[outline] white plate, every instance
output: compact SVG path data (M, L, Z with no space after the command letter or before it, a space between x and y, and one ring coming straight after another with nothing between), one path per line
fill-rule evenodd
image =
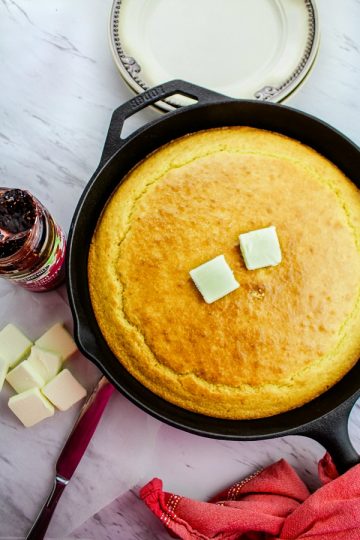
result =
M151 87L173 79L183 79L226 95L237 98L267 100L277 102L284 100L304 79L313 64L319 44L318 18L314 1L308 0L115 0L112 9L110 27L112 49L116 63L123 77L135 92L139 93ZM163 110L169 110L187 103L187 99L182 96L176 96L156 104Z

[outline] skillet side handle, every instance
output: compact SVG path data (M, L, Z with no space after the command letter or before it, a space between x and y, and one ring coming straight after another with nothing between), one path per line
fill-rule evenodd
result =
M358 396L355 396L346 401L329 414L315 422L314 424L304 429L303 434L314 439L325 447L332 457L339 473L342 474L360 462L360 457L354 448L350 440L348 430L348 422L349 416Z
M205 104L220 101L234 101L231 98L196 85L180 80L173 80L152 88L138 95L117 108L113 112L109 128L99 166L100 167L117 152L127 140L120 137L125 120L137 112L158 101L173 95L178 94L194 99L199 103ZM166 114L176 114L176 110L172 112Z

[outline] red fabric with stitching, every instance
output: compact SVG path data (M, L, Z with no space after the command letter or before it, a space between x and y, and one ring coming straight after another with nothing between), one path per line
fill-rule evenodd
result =
M172 536L186 540L354 540L360 540L360 464L354 467L340 478L328 453L319 463L319 477L323 486L311 494L292 467L283 459L242 482L237 483L220 493L209 502L200 502L162 491L162 480L154 479L141 489L140 496L151 510L164 524Z

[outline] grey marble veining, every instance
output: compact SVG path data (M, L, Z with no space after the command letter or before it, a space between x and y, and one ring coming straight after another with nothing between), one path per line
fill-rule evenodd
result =
M66 231L81 192L97 166L113 109L133 95L120 78L111 56L107 31L112 0L0 0L0 65L1 69L0 110L0 184L23 187L33 191L46 205ZM80 466L62 498L47 538L113 540L163 540L170 537L139 499L138 488L155 476L163 478L165 490L204 500L229 484L282 457L286 458L313 489L317 487L317 462L325 451L316 441L296 436L264 441L240 442L210 440L176 430L151 418L117 394L112 400ZM11 390L6 386L0 397L0 539L23 538L50 489L56 458L77 415L79 407L54 417L29 430L23 429L5 405ZM305 84L288 100L287 105L303 110L326 121L360 144L359 107L360 70L360 0L318 0L321 26L321 43L317 61ZM9 312L30 332L40 332L51 315L62 318L71 326L64 287L49 297L40 296L30 302L25 292L16 292L6 284L0 282L0 327L9 320ZM79 354L72 366L89 390L99 375L98 371ZM349 422L350 437L360 453L360 405L356 404ZM127 122L126 133L160 115L155 110L147 109ZM16 306L29 306L34 320L30 326L28 314Z

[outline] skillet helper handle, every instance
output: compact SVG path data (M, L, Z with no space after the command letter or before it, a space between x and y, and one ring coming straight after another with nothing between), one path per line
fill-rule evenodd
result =
M220 99L228 101L233 101L233 99L218 93L182 80L173 80L152 88L138 95L117 108L112 115L109 129L100 162L100 167L113 156L116 151L125 143L126 139L121 139L121 133L125 120L134 114L150 105L162 99L178 94L194 99L199 103L204 104L211 103ZM173 113L166 113L171 114L176 113L176 109Z
M348 430L348 421L350 413L357 399L352 397L326 416L322 417L320 421L316 422L310 427L306 428L304 435L311 437L324 446L331 456L339 473L342 474L354 466L360 463L360 457L354 448L350 440Z

